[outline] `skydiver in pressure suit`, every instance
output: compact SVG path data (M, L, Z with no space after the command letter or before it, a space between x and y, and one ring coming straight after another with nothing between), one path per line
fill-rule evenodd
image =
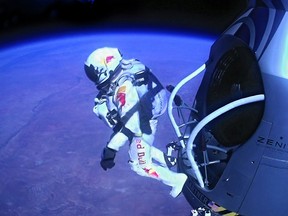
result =
M129 142L130 147L129 152L130 158L129 163L133 171L142 176L150 177L161 181L165 184L172 187L170 194L173 197L177 197L181 192L187 178L186 174L173 172L169 168L174 164L175 160L153 146L158 121L157 119L165 112L167 104L166 92L162 85L149 69L138 60L134 59L127 60L123 59L121 54L117 48L104 47L97 49L89 55L84 65L86 74L96 85L99 92L95 99L94 113L108 125L113 131L111 138L107 145L103 150L100 163L103 170L111 169L115 164L114 160L117 152L124 145ZM152 159L159 163L155 164Z

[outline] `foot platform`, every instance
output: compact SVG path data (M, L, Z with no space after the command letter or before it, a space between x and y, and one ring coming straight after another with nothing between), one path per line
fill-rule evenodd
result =
M177 151L181 149L181 146L179 145L178 144L176 141L173 141L169 143L166 145L167 152L167 156L172 156L172 152L175 151Z
M166 145L167 152L168 153L164 154L165 161L168 167L169 168L170 168L176 165L177 161L177 157L173 156L173 152L176 151L180 150L181 148L181 146L175 141L173 141L171 142Z

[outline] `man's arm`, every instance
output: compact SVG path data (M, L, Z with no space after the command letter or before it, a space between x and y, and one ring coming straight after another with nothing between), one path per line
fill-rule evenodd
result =
M141 135L139 113L139 98L136 90L131 81L127 80L117 89L114 99L118 112L120 121L122 125L121 129L114 134L103 151L102 156L101 165L104 170L106 170L113 167L115 164L114 160L117 152L122 146L126 144L128 140L132 140L133 136L137 135Z

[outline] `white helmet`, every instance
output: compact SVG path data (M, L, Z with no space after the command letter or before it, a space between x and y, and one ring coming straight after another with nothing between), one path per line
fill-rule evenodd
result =
M107 86L110 82L112 76L117 72L120 65L120 63L122 59L122 55L118 49L114 48L104 47L105 48L101 48L97 49L90 54L87 59L84 66L85 72L88 78L96 84L98 89L100 89L105 86Z

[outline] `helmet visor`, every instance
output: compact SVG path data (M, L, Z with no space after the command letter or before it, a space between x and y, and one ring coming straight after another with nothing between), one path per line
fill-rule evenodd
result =
M84 68L85 72L88 78L92 81L97 85L99 84L99 78L97 74L97 71L96 71L94 66L91 63L90 66L87 66L85 63Z

